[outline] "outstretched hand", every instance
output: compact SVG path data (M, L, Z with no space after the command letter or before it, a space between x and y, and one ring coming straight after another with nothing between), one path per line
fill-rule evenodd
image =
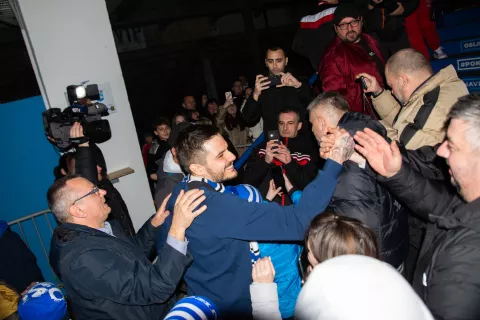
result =
M382 136L370 129L366 128L363 132L358 130L353 138L359 143L354 147L358 152L366 158L370 166L380 175L388 178L392 177L400 171L402 164L402 157L399 149L395 141L392 141L390 145Z
M271 179L269 185L269 189L265 197L268 201L272 201L277 195L281 196L282 194L281 189L282 191L282 187L281 186L277 188L275 185L274 181L275 180Z
M252 276L253 282L258 283L271 283L274 281L275 275L275 270L270 258L271 257L266 257L261 259L260 259L253 265L252 272Z

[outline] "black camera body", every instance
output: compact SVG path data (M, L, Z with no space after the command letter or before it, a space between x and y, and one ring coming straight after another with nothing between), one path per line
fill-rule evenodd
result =
M99 99L98 86L94 85L97 89L92 91L92 85L90 85L90 95L78 96L75 92L75 88L81 86L67 86L67 92L68 98L71 105L62 111L58 108L50 108L42 113L45 134L52 139L51 142L55 144L58 148L64 151L68 150L76 143L83 143L70 139L70 130L77 121L82 125L84 131L85 141L91 141L95 143L101 143L111 139L111 130L109 121L101 118L108 115L108 109L104 104L96 102L91 102L90 98L94 98ZM83 90L79 90L81 94Z

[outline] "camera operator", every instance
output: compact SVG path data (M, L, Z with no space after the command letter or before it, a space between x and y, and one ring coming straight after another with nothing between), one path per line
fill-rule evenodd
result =
M105 197L107 203L112 210L107 220L118 220L125 234L132 236L136 234L126 205L120 194L110 181L107 176L106 164L102 153L96 144L90 142L86 142L78 145L75 153L68 153L62 156L72 159L69 161L65 161L65 166L58 171L60 175L76 174L80 175L107 192ZM70 131L70 136L72 139L77 138L84 138L84 132L81 124L77 122L72 127ZM58 174L56 179L60 178Z
M288 58L284 50L279 47L270 47L266 53L265 63L269 71L269 76L265 76L261 74L256 76L255 88L253 93L248 99L242 110L242 114L245 120L250 127L256 125L263 117L263 130L266 137L268 130L277 130L277 121L280 110L284 107L292 107L300 109L304 109L312 99L310 88L307 81L300 81L289 72L286 72L286 67L288 63ZM272 79L280 80L280 84L271 87Z

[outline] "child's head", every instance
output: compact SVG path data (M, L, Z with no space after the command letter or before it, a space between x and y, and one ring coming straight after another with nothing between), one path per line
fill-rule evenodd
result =
M307 232L305 243L308 251L308 260L312 267L326 260L340 255L353 254L368 256L379 259L379 249L375 234L371 228L356 219L338 215L331 213L323 213L318 215L313 219Z

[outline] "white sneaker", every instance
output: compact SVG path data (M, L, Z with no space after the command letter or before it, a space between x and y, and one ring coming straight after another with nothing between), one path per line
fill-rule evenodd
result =
M448 58L448 55L444 52L442 47L439 47L438 49L434 51L433 56L436 59L443 59Z

